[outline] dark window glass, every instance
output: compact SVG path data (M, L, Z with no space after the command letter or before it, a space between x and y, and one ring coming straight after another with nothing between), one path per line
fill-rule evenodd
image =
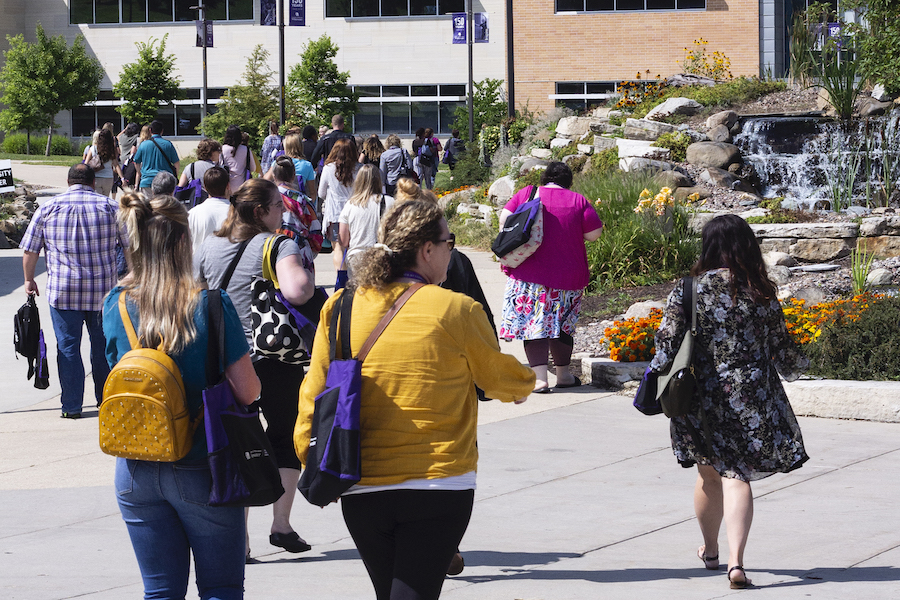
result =
M439 108L440 126L441 124L440 132L442 133L449 134L455 120L455 112L457 107L461 107L465 108L466 104L465 102L455 101L451 101L447 102L441 102Z
M175 0L175 21L191 21L199 19L199 10L191 10L190 6L198 6L199 2L196 0Z
M114 100L119 98L110 90L101 90L98 92L97 99L100 100Z
M556 85L556 94L584 94L584 83L580 82L575 83L557 82Z
M646 0L646 6L648 10L670 10L675 9L675 0Z
M439 0L439 14L448 14L456 12L465 12L465 0Z
M440 94L443 96L466 96L467 92L466 89L466 85L440 85Z
M148 0L148 22L171 22L173 19L173 4L172 0Z
M388 134L393 133L405 135L410 133L409 116L409 104L398 102L382 103L383 119L383 131Z
M409 0L410 10L410 15L437 15L437 9L436 0Z
M411 123L414 130L420 127L427 128L431 128L435 131L439 131L438 114L438 104L434 102L411 102Z
M253 20L253 0L228 0L229 10L229 20Z
M225 95L227 88L207 88L208 95L208 99L218 99Z
M70 0L70 23L75 24L89 24L93 23L93 6L91 0Z
M678 0L677 5L677 9L706 9L706 0Z
M122 23L131 23L146 22L146 0L122 0Z
M586 91L588 94L615 93L615 83L611 82L601 82L597 83L586 83Z
M407 0L381 0L382 4L382 16L408 16L409 12Z
M644 0L616 0L616 10L644 10Z
M188 88L180 90L185 94L184 99L200 99L201 95L201 88Z
M610 11L614 10L614 0L586 0L586 11Z
M96 18L95 23L119 23L119 4L118 0L96 0Z
M436 85L431 86L412 86L412 96L437 96L438 94Z
M351 7L350 0L326 0L325 13L325 17L351 17Z
M353 17L375 17L379 16L379 0L353 0Z
M355 86L355 90L359 95L361 97L380 97L380 86Z
M409 97L409 86L382 86L382 97Z
M174 106L168 106L159 108L156 119L163 123L163 136L171 136L175 135L175 110Z
M204 4L206 9L206 20L226 20L226 8L227 0L205 0ZM190 5L196 5L199 3L195 1Z
M583 0L557 0L556 5L556 11L559 12L584 11L584 4Z
M381 133L381 103L359 103L357 112L354 117L354 132L362 134Z
M198 127L201 121L202 105L176 105L177 125L177 130L176 135L183 136L188 136L199 135L199 131Z
M563 107L568 108L576 112L580 112L586 110L586 102L583 100L573 100L575 99L563 100L560 99L556 100L556 107Z
M113 135L117 135L122 128L122 118L114 106L99 106L96 108L98 128L108 122L113 123L114 129Z
M90 136L96 127L95 110L93 106L87 107L77 107L72 110L72 136ZM35 146L32 143L32 148Z

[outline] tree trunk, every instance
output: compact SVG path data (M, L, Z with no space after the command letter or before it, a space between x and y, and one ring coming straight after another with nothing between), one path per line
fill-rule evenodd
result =
M53 126L51 125L48 129L48 135L46 148L45 152L45 156L50 156L51 143L52 139L53 131Z
M29 129L26 133L26 154L30 156L30 131Z

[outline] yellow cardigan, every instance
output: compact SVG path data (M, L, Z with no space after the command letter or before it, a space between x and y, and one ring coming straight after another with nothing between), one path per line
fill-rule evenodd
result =
M477 384L489 397L508 402L529 395L535 383L535 373L512 356L502 354L482 306L467 296L428 284L411 297L374 345L362 366L361 442L362 485L391 485L411 479L434 479L460 475L476 469ZM311 363L299 393L299 414L294 433L294 448L305 465L316 396L323 391L329 362L328 333L333 306L339 294L333 295L324 306L317 331ZM410 284L394 283L380 291L369 289L355 292L351 321L351 350L355 356L379 320Z

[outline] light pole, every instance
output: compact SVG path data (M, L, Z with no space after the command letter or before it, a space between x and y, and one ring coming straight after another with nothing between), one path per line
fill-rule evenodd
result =
M280 93L279 97L280 107L280 125L284 125L286 118L285 85L285 33L284 10L284 0L279 0L278 12L279 44L279 87Z
M199 0L199 6L190 6L190 10L199 10L199 18L201 25L202 51L202 82L201 99L202 107L201 134L205 136L205 121L208 113L207 106L208 90L207 67L207 41L208 41L206 17L204 0Z
M473 61L473 45L474 41L473 12L473 0L466 0L467 14L467 36L468 58L468 88L467 107L469 127L469 142L474 142L474 108L473 104L474 88Z

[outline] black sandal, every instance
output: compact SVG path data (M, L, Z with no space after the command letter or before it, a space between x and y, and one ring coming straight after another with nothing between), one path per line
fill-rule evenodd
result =
M731 589L744 589L752 587L752 581L746 577L746 573L743 567L739 565L730 568L728 572L728 577ZM730 576L731 572L738 570L744 575L744 581L736 581L732 580Z
M719 555L711 556L705 556L705 546L701 546L698 550L698 556L704 563L706 570L718 570L720 565L719 560Z

